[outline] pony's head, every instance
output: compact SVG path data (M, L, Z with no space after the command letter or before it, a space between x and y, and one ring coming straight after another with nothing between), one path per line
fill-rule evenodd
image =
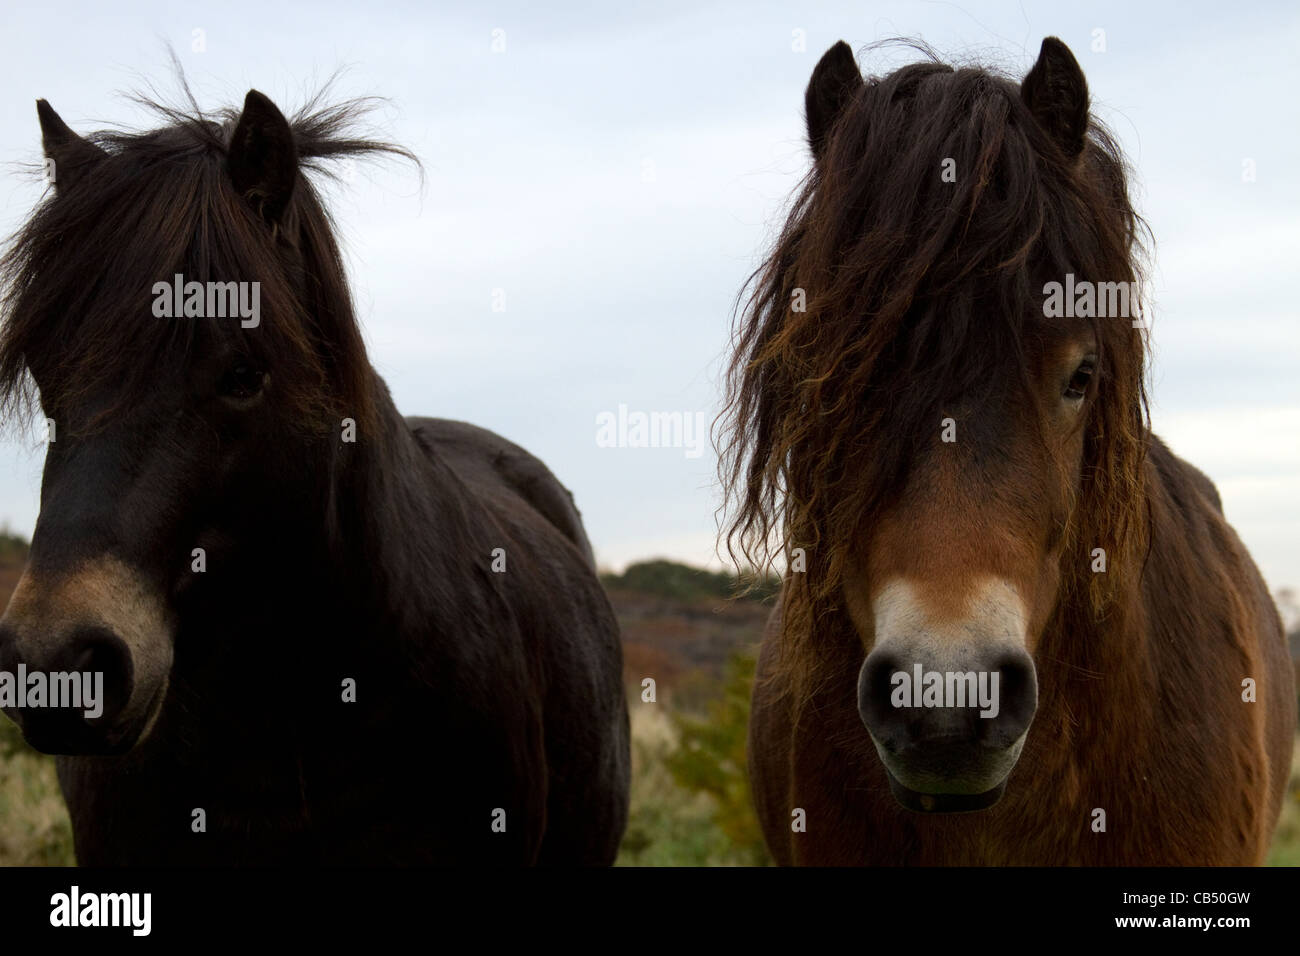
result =
M314 100L291 123L263 94L250 90L242 108L213 115L150 104L168 123L152 132L76 135L43 99L37 105L52 191L14 238L2 261L3 325L0 329L0 399L10 414L43 410L49 441L29 562L0 625L0 671L95 676L93 681L60 679L99 700L55 708L28 695L26 707L7 708L33 746L51 752L84 753L126 751L153 725L168 687L180 603L212 577L229 581L266 572L250 563L248 541L276 542L277 530L327 521L321 489L347 418L362 432L372 424L376 383L354 315L331 222L306 171L329 158L397 150L347 134L364 103L322 108Z
M849 46L839 42L816 65L805 99L813 164L772 255L755 276L729 371L722 474L733 513L727 535L733 555L761 566L786 557L781 666L805 696L850 667L858 670L858 710L901 802L918 810L979 809L997 799L1022 747L1037 705L1036 657L1051 631L1115 612L1131 589L1144 551L1145 507L1142 483L1146 422L1144 341L1137 295L1144 226L1130 205L1122 156L1107 131L1091 120L1084 74L1065 45L1050 37L1021 84L987 71L924 61L864 82Z

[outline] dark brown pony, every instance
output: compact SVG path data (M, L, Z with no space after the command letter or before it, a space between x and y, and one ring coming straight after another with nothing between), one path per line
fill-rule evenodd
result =
M400 415L366 355L330 219L309 173L347 156L401 152L349 132L363 105L308 106L290 123L264 95L251 90L241 110L161 109L166 125L151 132L77 136L43 100L37 108L56 187L15 238L3 261L4 324L0 334L0 389L14 413L37 398L52 427L29 563L0 625L0 670L101 675L100 710L7 705L33 747L62 755L57 762L81 864L611 864L627 819L629 756L619 634L573 500L544 464L507 440L468 424ZM177 273L199 293L169 304Z
M1069 49L1051 37L1020 85L986 70L925 61L864 82L849 46L839 42L816 66L805 99L814 164L738 325L723 436L731 553L760 566L785 556L784 590L769 624L754 692L749 761L756 804L770 849L781 864L1257 864L1264 858L1285 790L1296 718L1294 686L1276 608L1207 477L1171 453L1147 428L1143 323L1138 298L1145 230L1128 197L1126 168L1114 140L1091 118L1086 81Z

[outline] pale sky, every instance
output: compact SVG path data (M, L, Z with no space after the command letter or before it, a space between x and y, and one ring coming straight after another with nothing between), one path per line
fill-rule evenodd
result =
M204 107L237 103L255 86L291 113L328 74L347 66L338 94L384 96L392 102L375 117L382 133L420 156L427 180L401 164L366 167L345 187L330 190L372 359L404 412L472 420L530 448L574 491L601 564L614 568L651 556L714 564L716 487L713 449L607 447L596 439L598 417L638 411L715 417L734 298L780 225L785 202L808 165L801 114L804 87L819 56L839 38L851 43L866 73L887 71L903 60L865 51L872 42L899 34L924 39L948 59L978 59L1024 74L1045 35L1058 35L1071 47L1087 75L1097 114L1115 130L1137 171L1135 195L1156 236L1153 420L1156 431L1218 484L1227 512L1273 588L1300 583L1300 396L1296 388L1300 333L1293 285L1300 256L1300 115L1300 8L1293 4L1099 3L657 3L619 12L607 3L337 4L73 2L6 7L0 52L10 78L0 95L0 232L9 235L30 211L42 190L14 165L40 160L35 98L44 97L80 132L147 120L117 93L147 82L173 92L165 46L173 45ZM0 445L0 520L29 535L37 512L41 449ZM1246 159L1254 161L1255 182L1242 182Z

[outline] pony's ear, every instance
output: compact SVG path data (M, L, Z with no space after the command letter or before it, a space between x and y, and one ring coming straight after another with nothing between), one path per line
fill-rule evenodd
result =
M828 132L846 104L864 83L853 52L847 43L841 40L832 46L823 56L815 68L805 94L806 119L809 142L814 159L820 159Z
M1077 157L1084 149L1089 117L1089 96L1083 72L1069 48L1057 37L1048 37L1043 40L1037 61L1021 83L1021 98L1037 121L1069 159Z
M45 99L37 99L38 116L42 132L42 143L45 156L51 163L50 178L59 192L73 185L84 171L106 155L102 149L79 136L68 127Z
M228 150L228 167L234 187L268 223L278 224L289 204L298 174L298 157L289 123L270 99L256 90L250 90L246 96L243 111L232 135Z

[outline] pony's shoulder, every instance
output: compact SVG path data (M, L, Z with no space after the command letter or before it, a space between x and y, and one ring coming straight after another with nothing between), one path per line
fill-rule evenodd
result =
M1155 468L1167 490L1179 501L1187 500L1189 492L1198 493L1218 514L1223 515L1223 507L1220 495L1212 480L1202 471L1172 452L1164 441L1152 434L1148 454L1149 461Z
M594 556L572 496L543 462L523 448L489 430L466 422L424 417L408 417L405 421L424 447L456 471L469 487L482 489L485 484L503 484L513 491L573 543L594 567Z

